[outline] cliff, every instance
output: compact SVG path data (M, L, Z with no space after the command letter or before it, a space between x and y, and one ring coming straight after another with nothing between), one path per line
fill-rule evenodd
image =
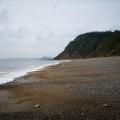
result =
M72 59L85 58L94 57L111 56L116 56L120 55L120 31L116 31L112 32L110 31L106 31L108 32L92 32L83 34L76 37L75 40L71 41L67 46L64 51L54 58L55 59Z

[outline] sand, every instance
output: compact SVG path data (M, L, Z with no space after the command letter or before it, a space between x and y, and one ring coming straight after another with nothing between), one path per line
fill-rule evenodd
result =
M69 62L65 62L55 66L51 66L41 71L32 72L22 77L18 78L12 82L0 86L0 120L119 120L120 118L120 57L102 57L104 58L80 59L76 60L72 60Z

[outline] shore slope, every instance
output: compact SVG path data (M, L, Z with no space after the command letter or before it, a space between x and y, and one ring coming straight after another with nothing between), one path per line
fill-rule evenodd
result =
M104 58L83 59L73 60L69 62L62 63L58 65L54 66L48 67L42 71L38 71L29 73L29 74L19 78L14 81L0 86L0 120L46 120L50 119L55 120L116 120L120 119L120 57L102 57Z

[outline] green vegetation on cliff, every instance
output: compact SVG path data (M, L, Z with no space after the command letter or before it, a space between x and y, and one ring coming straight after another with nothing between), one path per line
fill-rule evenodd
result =
M57 59L69 59L84 58L93 57L110 56L115 56L120 55L120 31L116 31L112 32L110 31L106 31L108 32L93 32L87 33L80 35L79 36L74 39L76 40L71 41L62 53L61 53L56 57L54 58Z

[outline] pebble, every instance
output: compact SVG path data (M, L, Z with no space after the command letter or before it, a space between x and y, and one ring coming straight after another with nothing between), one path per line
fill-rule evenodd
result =
M40 104L37 104L33 107L38 108L40 107Z
M86 114L82 112L81 115L82 116L84 116Z
M82 110L85 111L85 108L83 106Z
M107 107L109 107L107 103L102 106L106 108Z

